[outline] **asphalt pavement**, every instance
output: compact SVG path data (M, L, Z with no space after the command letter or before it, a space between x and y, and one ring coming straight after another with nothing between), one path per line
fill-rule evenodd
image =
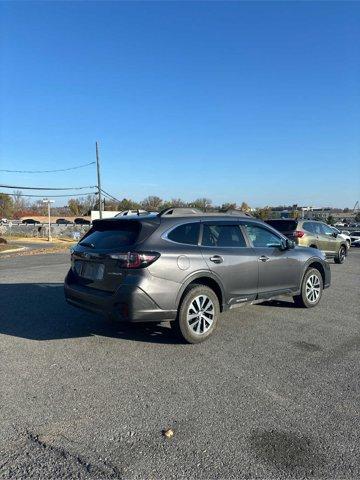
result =
M67 305L64 300L62 283L69 264L69 255L61 254L13 257L0 260L0 403L1 419L0 442L0 478L9 479L193 479L247 479L360 478L360 310L359 305L360 249L352 249L344 265L331 264L333 285L324 294L320 306L308 310L295 308L290 299L244 307L222 314L220 329L210 341L200 345L177 344L167 325L123 327ZM162 429L174 429L174 438L168 439L162 435Z

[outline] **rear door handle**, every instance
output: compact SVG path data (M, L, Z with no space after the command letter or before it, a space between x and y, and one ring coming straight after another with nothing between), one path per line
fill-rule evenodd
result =
M213 263L219 264L223 262L223 258L222 257L218 255L213 255L215 256L210 257L210 261L215 262Z
M265 256L267 255L263 255L259 257L259 260L263 262L265 262L269 260L269 257Z

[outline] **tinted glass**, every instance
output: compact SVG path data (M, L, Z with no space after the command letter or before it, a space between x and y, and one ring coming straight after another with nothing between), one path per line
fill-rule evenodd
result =
M254 225L246 225L247 232L252 242L254 247L269 247L275 245L282 245L282 239L273 233L266 229L262 227Z
M313 223L311 222L304 222L303 227L303 229L307 231L312 233L314 232Z
M199 223L187 223L189 224L184 224L177 227L168 234L168 239L178 243L195 245L198 243L199 231Z
M323 231L322 224L320 223L314 222L312 223L313 229L313 233L320 235L324 233Z
M138 222L131 223L127 221L117 224L108 222L108 223L97 225L90 229L88 233L79 243L80 245L98 249L113 249L119 247L129 246L135 243L139 235L141 228L141 224Z
M235 225L217 224L212 225L204 224L202 243L203 246L222 247L246 247L246 243L242 233L240 229L239 225Z
M277 230L281 232L288 232L295 231L297 227L297 221L295 220L267 220L266 223L267 223Z
M321 223L322 233L328 235L333 235L334 231L332 228L327 225L323 224L322 225Z
M360 236L360 231L355 231L350 234L353 236Z

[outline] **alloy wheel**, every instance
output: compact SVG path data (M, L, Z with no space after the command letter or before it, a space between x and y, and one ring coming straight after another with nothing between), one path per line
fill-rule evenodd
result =
M210 298L206 295L199 295L193 299L189 306L187 313L187 322L189 326L196 335L201 335L207 332L211 327L213 323L214 319L214 307L213 303Z
M320 280L318 276L314 274L310 275L306 282L306 296L309 302L314 303L317 301L320 295L321 287Z

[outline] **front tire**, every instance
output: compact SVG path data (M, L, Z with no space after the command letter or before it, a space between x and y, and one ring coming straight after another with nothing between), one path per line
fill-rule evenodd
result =
M182 339L188 343L195 344L200 343L206 340L213 334L216 329L220 312L220 307L218 297L212 289L203 285L195 285L191 286L183 298L178 310L178 314L176 320L170 323L171 327Z
M342 264L344 261L346 257L347 252L346 247L342 245L339 250L337 254L334 259L334 262L337 264Z
M311 268L306 271L303 279L301 289L301 293L298 295L293 297L296 305L303 308L311 308L316 306L319 302L322 296L323 288L323 281L321 273L315 268Z

